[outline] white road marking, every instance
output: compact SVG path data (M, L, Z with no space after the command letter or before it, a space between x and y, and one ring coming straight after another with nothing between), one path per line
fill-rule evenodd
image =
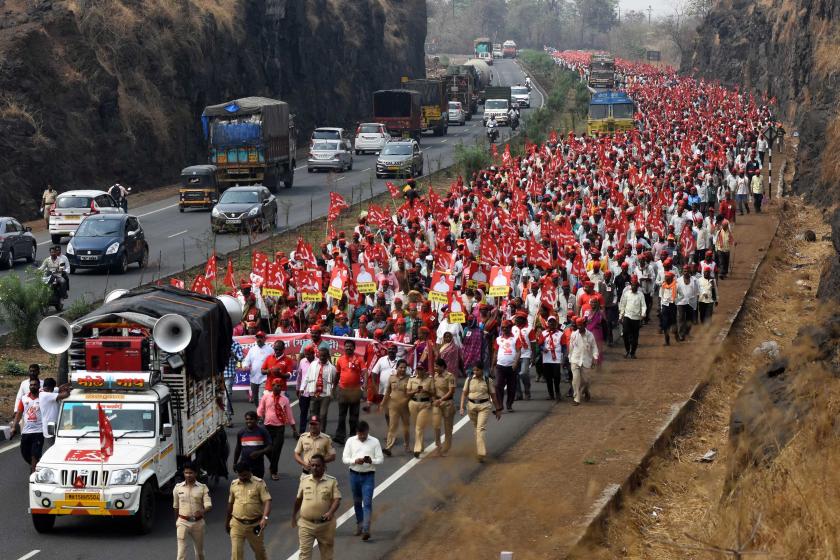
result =
M183 231L170 235L166 238L172 238L183 234L188 232L190 230L183 230Z
M18 560L27 560L35 556L40 553L40 549L36 549L20 557Z
M0 449L0 454L7 452L20 446L20 442L10 444Z
M367 168L361 171L364 172L371 170L373 168L368 167L370 168Z
M295 171L302 169L306 167L307 167L307 165L303 165L301 166L300 166L296 168L295 167Z
M430 452L434 451L436 447L435 443L430 443L424 450L419 458L413 458L407 462L390 476L376 487L373 494L374 499L421 462ZM349 520L354 518L355 515L353 506L350 506L336 521L336 529ZM453 426L453 435L469 422L469 417L465 416ZM299 560L300 549L290 556L286 560ZM314 546L317 547L317 541Z
M336 179L336 182L339 181L346 179L346 175L344 175Z
M168 209L173 208L178 206L178 202L173 204L169 205L156 210L155 210L145 213L137 215L137 217L143 217L157 213Z
M441 139L441 143L446 143L447 141L447 139L443 139L442 141Z

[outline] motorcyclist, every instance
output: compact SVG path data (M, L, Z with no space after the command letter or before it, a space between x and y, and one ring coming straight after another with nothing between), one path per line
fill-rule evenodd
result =
M127 213L127 196L130 190L118 183L116 183L109 188L108 193L119 207L123 208L123 211Z
M492 143L495 139L498 135L498 125L495 114L490 116L490 118L487 123L487 135L491 140Z
M531 80L530 77L526 77L525 82L525 84L529 91L531 90L532 86Z
M49 274L57 273L61 276L58 285L59 295L62 299L66 299L69 288L69 278L68 273L70 266L67 257L61 254L61 249L59 245L53 245L49 251L49 255L42 263L39 268L39 271Z
M508 112L508 121L512 130L514 130L518 127L519 121L519 111L515 108L511 107Z

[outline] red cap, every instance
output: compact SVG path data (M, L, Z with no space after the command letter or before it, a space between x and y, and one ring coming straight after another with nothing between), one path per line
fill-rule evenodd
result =
M629 267L629 263L625 261L621 263L620 267L623 269L628 269Z
M261 331L258 331L255 335L255 337L260 338L265 338L266 336L265 332Z
M671 266L672 264L672 260L671 258L667 258L663 261L663 265L666 266Z
M583 318L577 318L575 321L575 325L579 327L580 326L585 326L586 324L586 320Z
M635 274L634 273L631 277L630 282L631 280L631 284L638 284L639 282L638 276Z

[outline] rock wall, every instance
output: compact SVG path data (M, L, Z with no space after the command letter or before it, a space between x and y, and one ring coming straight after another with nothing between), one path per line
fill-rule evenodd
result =
M840 117L837 110L840 97L840 0L720 0L699 28L699 38L692 58L683 62L683 71L695 70L701 75L733 85L738 85L778 100L777 113L781 119L794 127L787 132L798 131L800 136L795 178L792 186L794 192L803 194L811 201L827 206L840 201Z
M117 181L137 187L161 185L175 180L181 167L207 160L198 116L206 105L248 95L279 98L291 104L302 139L317 125L351 126L370 115L372 90L398 85L400 76L423 76L426 27L426 0L0 0L0 215L32 217L46 181L60 188L101 188Z

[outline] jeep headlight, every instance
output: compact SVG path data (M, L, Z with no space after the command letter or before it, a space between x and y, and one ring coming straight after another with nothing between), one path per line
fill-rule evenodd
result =
M50 468L44 467L36 467L34 478L35 482L46 484L56 484L56 474L54 470Z
M254 207L248 212L248 216L252 217L255 216L256 216L260 209L259 207Z
M119 242L114 242L107 248L105 254L107 255L111 255L117 253L118 250L120 245Z
M109 484L114 485L131 485L136 483L139 472L139 468L134 468L130 469L121 469L113 471L110 477Z

